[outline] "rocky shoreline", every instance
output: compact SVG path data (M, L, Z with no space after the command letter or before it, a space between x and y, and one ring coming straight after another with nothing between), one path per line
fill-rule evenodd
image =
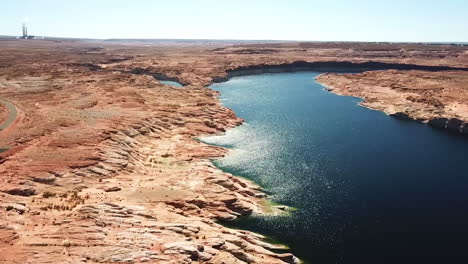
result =
M2 135L2 144L10 146L8 151L1 153L0 232L0 261L7 263L131 263L138 262L161 263L190 263L194 262L221 263L300 263L291 253L273 253L284 247L263 242L263 236L247 231L229 229L216 222L232 220L240 216L265 213L265 194L255 184L221 171L212 165L210 160L225 155L225 149L200 143L194 137L218 134L243 122L233 112L220 104L217 92L201 86L168 89L146 74L113 73L108 79L108 72L75 72L71 77L66 68L54 73L56 81L64 74L74 85L58 84L61 88L52 92L64 96L54 102L48 102L50 81L42 79L45 97L38 97L28 92L18 91L17 86L27 88L30 80L13 82L3 78L2 83L9 90L4 96L17 101L19 107L30 117L15 125L19 127L37 127L37 121L44 118L41 135L22 135L13 129ZM86 101L81 97L71 105L69 99L79 83L83 79L79 92L90 91L100 96L100 101ZM76 112L80 114L75 122L62 119L61 115L54 116L64 109L69 113ZM43 116L31 118L30 108ZM128 92L128 82L140 92ZM94 116L107 114L102 122ZM104 94L107 89L112 89L110 98ZM121 107L132 109L121 113ZM159 98L170 97L166 102ZM82 108L75 108L78 102Z
M419 74L419 77L423 79L428 78L430 83L428 88L424 87L420 88L411 87L413 80L406 79L400 80L396 78L382 85L371 75L379 75L380 80L384 74L387 78L401 73L397 71L386 72L366 73L357 74L371 77L364 82L358 77L347 74L338 75L333 73L320 75L315 79L325 86L328 91L341 95L353 96L362 98L364 100L360 104L365 107L384 112L390 116L402 120L407 120L425 123L434 128L455 134L466 136L468 135L468 116L462 100L448 100L449 94L444 94L445 89L451 89L460 96L466 96L466 90L463 89L463 85L458 85L459 90L454 87L443 88L429 75L423 72L418 72L414 71L409 74ZM456 73L454 79L463 76L462 81L467 74L454 72ZM447 82L447 77L445 77L445 82ZM399 93L398 90L404 90Z
M366 62L336 61L306 62L308 61L296 61L289 63L241 66L227 71L224 77L215 77L213 81L216 82L222 82L227 80L232 77L259 74L270 73L293 72L307 71L322 72L332 72L337 73L374 71L383 70L400 70L404 71L413 70L429 71L431 72L455 70L464 71L468 72L468 68L462 67L438 66L421 65L413 64L394 63L374 62L370 61Z
M206 145L194 139L194 134L183 135L168 133L175 126L182 126L183 121L166 121L152 118L133 124L128 129L108 131L100 151L100 160L97 164L73 169L62 173L51 172L33 176L30 180L24 181L13 187L1 189L4 193L1 206L7 213L2 214L1 233L4 238L0 252L1 259L8 263L24 263L29 260L39 263L53 261L70 261L74 263L124 263L141 262L170 263L191 263L195 261L219 263L223 261L253 263L299 263L298 259L289 253L278 254L271 251L284 248L279 245L273 245L263 242L263 236L248 231L232 230L221 225L217 221L227 221L253 213L262 214L265 208L264 201L266 196L259 187L252 183L219 170L211 164L210 159L221 157L226 151L222 148ZM221 125L205 121L206 125L219 132L242 122L226 110L225 120L229 122Z
M393 106L370 104L366 101L369 96L361 95L348 91L344 91L348 88L343 86L334 79L349 75L341 75L338 73L350 73L348 72L360 73L372 71L384 71L388 70L409 71L444 72L455 71L466 72L468 76L468 68L462 67L436 66L372 62L356 63L347 61L337 62L316 62L296 61L291 63L242 66L233 69L227 70L224 76L216 76L212 79L214 83L223 82L228 80L233 77L270 73L295 72L308 71L321 72L325 73L315 79L327 87L327 90L339 94L360 97L365 100L360 105L373 109L382 111L395 118L402 120L409 120L426 123L432 127L453 133L463 135L468 135L468 116L461 117L458 113L441 113L426 117L421 117L413 113L414 109L424 108L416 104L400 111L389 109ZM435 101L428 100L426 103L430 104ZM358 81L352 85L359 85ZM401 104L401 97L400 100L396 102ZM373 100L379 100L379 98L373 98ZM379 80L375 80L376 85ZM373 90L368 93L373 93Z
M434 81L463 89L466 64L463 47L402 46L404 58L395 57L394 46L380 46L381 52L369 51L370 46L323 44L305 44L273 45L270 49L250 47L239 52L237 47L200 51L200 47L176 46L146 47L89 43L10 40L1 42L0 59L0 96L15 104L22 115L7 131L0 131L0 149L7 148L0 156L0 263L185 263L298 263L298 259L290 253L280 254L273 251L283 247L265 243L262 236L248 231L228 229L216 222L267 211L265 195L255 184L222 171L213 166L210 160L225 155L226 149L204 144L194 139L203 135L216 135L243 122L230 110L223 106L218 99L219 94L207 88L210 83L222 81L243 74L308 70L335 71L338 64L341 71L374 69L356 79L349 75L327 74L329 87L359 87L359 89L342 91L365 99L368 106L390 112L389 106L416 119L430 116L463 119L465 95L453 98L458 91L434 89ZM414 80L413 72L419 72L423 91L408 92L406 81ZM157 78L181 82L185 87L169 87L159 83ZM400 64L418 65L424 68L398 69ZM390 95L390 101L376 103L382 95ZM454 72L449 76L438 74L437 69ZM375 93L376 84L381 89L389 93ZM391 81L394 77L402 81L396 86ZM396 67L392 71L378 67ZM440 62L440 56L447 56L446 60ZM355 85L364 80L367 85Z

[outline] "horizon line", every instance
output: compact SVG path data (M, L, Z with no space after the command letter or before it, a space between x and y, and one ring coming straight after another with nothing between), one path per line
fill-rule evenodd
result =
M375 41L367 40L369 41L361 40L302 40L280 39L238 39L222 38L218 39L214 38L114 38L99 38L77 37L64 37L52 36L30 35L30 37L37 38L44 38L42 39L34 39L37 40L58 39L69 40L85 40L108 41L125 41L123 40L142 41L167 40L168 41L172 40L181 41L185 40L198 41L254 41L261 42L259 41L271 42L292 42L303 43L307 42L326 43L379 43L402 44L468 44L468 41L378 41L380 40ZM6 38L21 39L21 36L17 35L0 35L1 38Z

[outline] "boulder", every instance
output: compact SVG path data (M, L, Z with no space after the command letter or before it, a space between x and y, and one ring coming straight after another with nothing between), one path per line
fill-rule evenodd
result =
M213 212L214 216L215 219L221 221L231 221L237 218L236 217L236 216L230 213L222 211L215 211L217 212Z
M229 205L234 203L239 199L234 195L221 195L218 199L225 204Z
M245 216L247 215L251 215L253 213L254 209L252 205L246 202L238 200L234 203L230 205L228 205L228 208L233 211Z
M134 137L140 134L141 133L133 128L128 128L122 131L122 132L128 136L133 138Z
M22 214L28 211L29 210L25 205L19 204L8 204L4 206L6 211L15 211L20 214Z
M192 260L198 260L200 256L200 252L203 252L204 248L202 245L199 245L191 242L187 242L183 241L185 242L178 242L168 243L163 245L164 251L168 251L167 250L171 251L180 252L178 253L189 255ZM204 256L205 259L208 256Z
M216 124L213 122L209 120L204 120L204 125L206 125L208 127L212 128L216 128Z
M285 253L283 254L277 254L276 257L283 261L287 263L294 264L298 264L302 262L292 254L290 253Z
M32 177L32 180L35 182L46 184L54 184L56 180L56 177L54 175L50 174L47 175L35 176Z
M36 194L37 192L35 188L30 186L20 186L9 189L2 191L5 192L11 195L26 196L31 196Z
M89 172L90 171L97 174L104 176L109 176L113 173L112 172L105 169L100 168L96 166L94 167L89 168Z
M226 241L220 238L212 238L208 240L208 245L214 248L221 248L226 242Z
M103 190L106 192L116 192L121 190L121 188L116 186L111 186L113 187L108 187Z
M236 257L238 259L244 262L248 263L252 263L256 262L254 257L251 255L245 252L241 249L237 249L235 250L231 250L230 253Z

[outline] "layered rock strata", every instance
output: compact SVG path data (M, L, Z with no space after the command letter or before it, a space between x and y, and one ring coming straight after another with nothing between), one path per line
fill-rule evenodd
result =
M262 235L224 227L216 221L233 219L240 216L265 213L265 194L255 184L221 171L213 166L209 160L225 155L226 149L206 145L194 139L198 136L220 133L243 122L233 112L219 104L218 93L205 87L211 83L241 74L286 71L313 70L373 70L396 69L351 75L330 74L321 76L319 80L340 93L364 97L366 105L406 118L430 120L433 126L466 132L466 100L464 90L468 53L465 47L417 45L311 43L219 47L181 46L134 46L92 42L2 40L0 44L0 99L12 102L19 113L7 130L0 131L0 149L9 149L0 153L0 262L9 263L204 263L293 263L299 261L291 254L273 253L281 247L262 242ZM155 78L180 81L185 87L170 87L160 84Z
M466 135L468 128L468 107L466 103L468 96L468 73L464 71L445 71L429 73L425 71L414 70L405 72L396 70L368 72L356 74L341 74L331 73L318 76L317 80L326 86L328 90L338 94L360 97L364 99L361 105L374 109L382 111L396 118L406 120L414 120L427 123L432 127L458 134Z

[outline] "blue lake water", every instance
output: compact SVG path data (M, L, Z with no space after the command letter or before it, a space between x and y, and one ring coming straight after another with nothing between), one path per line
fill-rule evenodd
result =
M182 87L184 86L180 83L175 81L165 81L159 80L160 83L172 86L178 87Z
M361 99L331 94L313 79L319 73L303 72L258 75L233 78L225 83L213 84L210 88L220 91L223 104L235 111L237 115L245 119L246 124L230 130L225 135L205 138L205 142L232 148L232 153L214 163L221 169L253 180L267 190L273 201L298 208L288 216L254 216L239 219L228 225L265 234L291 247L292 252L308 263L378 263L394 261L398 263L423 263L441 258L446 264L449 259L462 259L468 256L468 140L460 136L454 136L419 123L396 120L382 113L357 106Z

